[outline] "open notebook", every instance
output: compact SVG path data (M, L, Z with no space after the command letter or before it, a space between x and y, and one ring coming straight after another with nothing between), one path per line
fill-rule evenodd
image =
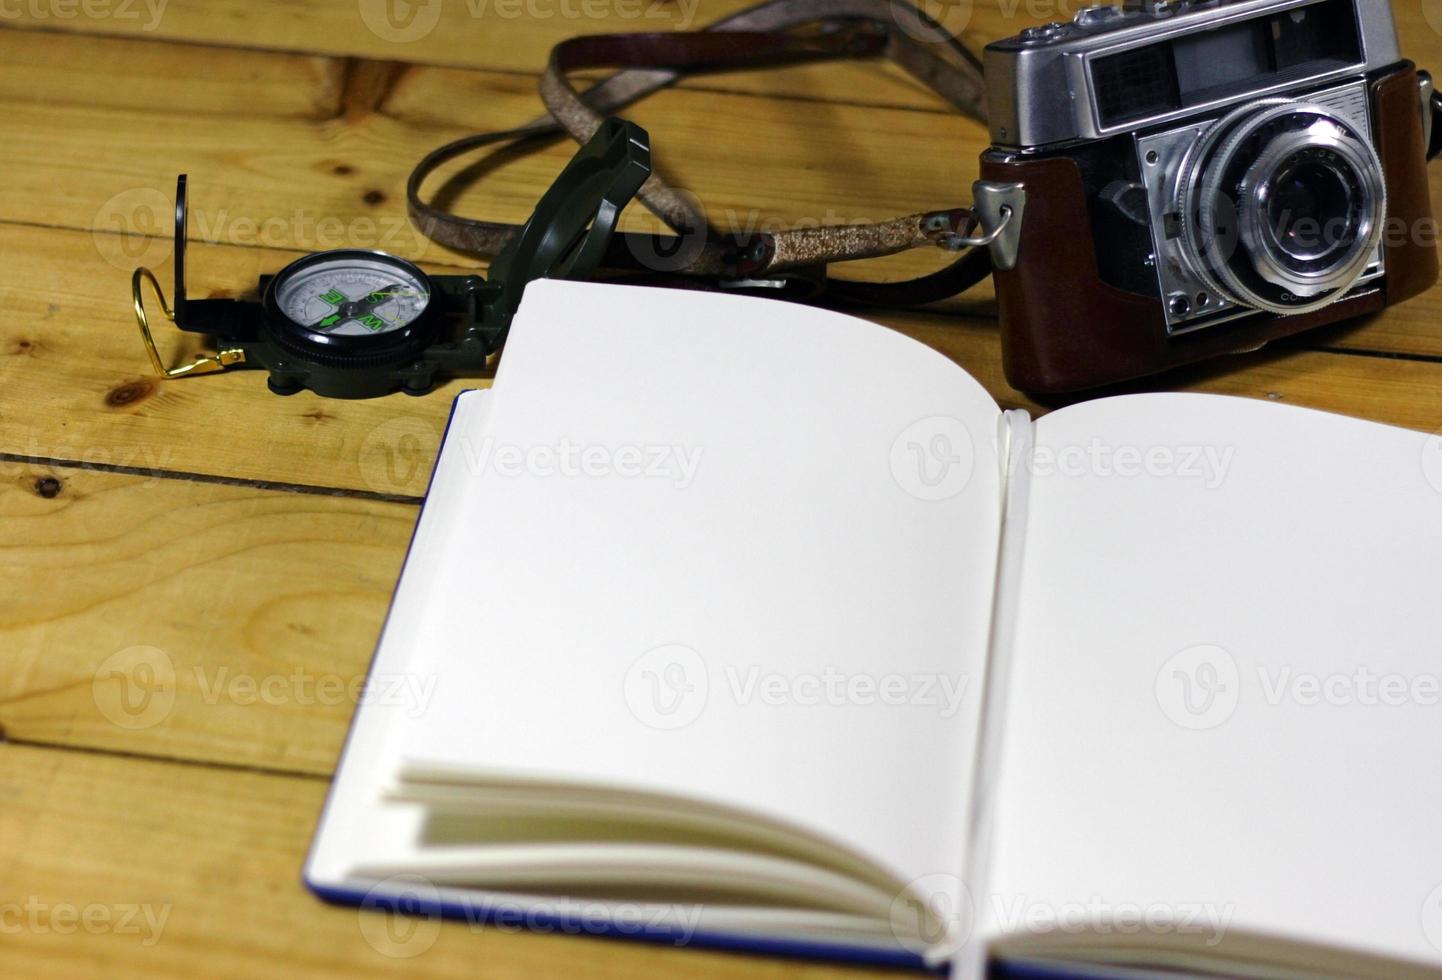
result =
M1082 403L1037 420L1000 409L973 378L923 344L859 319L807 307L720 295L565 282L530 285L492 390L459 396L427 500L304 875L321 896L544 928L952 968L972 977L996 960L1070 970L1394 977L1442 972L1442 446L1422 434L1260 401L1189 395L1142 395Z

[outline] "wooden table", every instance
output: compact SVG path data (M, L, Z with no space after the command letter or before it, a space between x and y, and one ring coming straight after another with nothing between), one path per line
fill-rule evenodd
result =
M401 957L351 910L323 905L302 889L298 872L353 706L347 691L365 670L409 536L452 396L471 382L453 382L430 397L348 402L269 395L262 375L246 372L160 383L150 375L129 308L129 270L142 261L169 279L168 204L177 171L191 174L192 294L239 295L302 251L345 244L386 248L440 271L478 268L474 259L426 243L404 219L403 178L422 151L464 133L510 126L538 112L534 78L550 44L569 34L700 24L739 5L721 0L701 12L678 0L431 0L407 28L383 19L381 0L40 0L0 1L0 310L0 727L0 973L9 976L369 975L395 972L474 977L841 975L838 968L610 941L445 926L420 956ZM652 99L630 115L651 130L659 166L733 228L880 218L965 201L985 135L888 67L849 65L701 78ZM1428 430L1442 426L1442 289L1383 315L1274 349L1156 380L1151 386L1271 398ZM878 316L961 362L1007 406L1044 410L1004 384L991 292L987 287L936 312ZM520 220L571 151L561 145L505 167L455 203L462 213ZM976 44L1058 16L1057 0L965 0L944 9ZM1397 3L1405 54L1442 68L1442 9ZM163 336L176 363L191 351L171 330Z

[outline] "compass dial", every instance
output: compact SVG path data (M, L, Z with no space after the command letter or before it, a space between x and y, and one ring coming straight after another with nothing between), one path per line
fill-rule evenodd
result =
M427 281L410 263L389 256L351 254L311 262L275 283L274 296L279 310L292 321L320 333L337 336L367 336L391 333L415 321L426 310L430 297Z

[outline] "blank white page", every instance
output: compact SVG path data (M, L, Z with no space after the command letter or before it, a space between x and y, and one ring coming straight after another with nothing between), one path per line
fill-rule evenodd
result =
M1027 934L1016 913L1104 918L1124 905L1220 922L1226 931L1263 933L1442 964L1442 697L1442 445L1420 433L1258 401L1191 395L1152 395L1105 400L1069 408L1039 421L1002 758L996 854L986 910L993 928Z
M447 544L410 560L432 582L424 658L438 678L433 702L402 736L405 759L495 777L538 778L679 794L796 824L867 855L902 878L960 871L998 538L1000 476L995 443L999 411L980 385L942 356L897 333L852 317L797 305L707 293L550 281L530 284L500 365L484 430L452 429L470 463L463 501L443 515Z

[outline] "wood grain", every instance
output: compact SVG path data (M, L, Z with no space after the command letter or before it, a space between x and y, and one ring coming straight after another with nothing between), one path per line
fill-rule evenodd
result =
M338 237L322 238L320 221L339 226L342 243L386 247L415 258L440 253L408 226L403 197L405 178L420 155L437 144L472 132L516 125L540 111L532 80L514 75L420 68L395 76L383 98L373 92L356 107L335 91L356 92L335 79L335 71L262 52L231 52L228 68L234 89L248 76L259 90L297 87L273 112L259 99L243 114L206 111L204 92L158 103L147 86L133 84L133 63L174 63L174 75L196 70L182 46L129 41L130 58L93 59L92 81L111 93L99 104L80 91L37 99L24 71L0 76L0 101L11 137L0 205L4 219L56 227L124 229L161 235L168 231L136 204L169 198L177 171L192 174L192 233L202 239L283 248L333 247ZM960 121L939 131L936 113L872 110L704 92L671 91L647 101L631 115L658 133L657 160L677 184L702 197L718 226L756 230L775 224L877 220L965 199L984 138L978 127ZM458 211L514 221L527 217L538 195L575 151L566 141L497 170L453 202ZM22 45L30 59L62 64L86 58L94 39L0 31L0 58ZM764 181L756 181L755 141L770 143ZM654 227L639 207L626 214L631 227ZM301 106L321 107L319 114L297 113ZM870 127L874 139L855 139Z
M0 75L0 102L14 131L6 181L0 183L0 215L11 221L117 233L96 238L96 253L120 270L167 255L168 206L176 170L192 173L193 238L269 248L378 247L422 261L475 262L426 241L405 218L402 196L405 176L422 148L470 131L515 123L536 108L528 83L516 76L420 68L393 79L380 111L348 112L345 101L357 91L337 66L263 52L225 52L219 70L230 92L252 81L259 90L292 92L273 112L258 100L245 117L203 111L204 91L157 110L134 79L133 65L175 61L175 74L193 72L196 49L178 45L0 31L0 53L23 50L33 62L93 64L106 92L111 104L97 109L78 87L66 97L31 98L24 71ZM819 108L748 96L676 91L649 100L635 115L658 134L657 162L673 181L699 195L718 227L750 231L881 218L964 199L986 137L965 122L938 128L935 113L842 106ZM572 148L559 142L542 153L509 163L454 200L458 211L520 221ZM1348 348L1425 356L1442 356L1442 288L1345 332ZM897 278L934 268L944 255L916 252L843 271L869 278ZM990 285L945 308L989 312ZM754 179L756 142L768 144L767 181ZM642 208L632 207L623 224L634 228L657 227ZM95 45L126 45L126 57L92 57ZM1434 201L1442 214L1442 181L1434 181Z
M282 51L536 74L554 44L570 36L618 31L696 29L750 4L753 0L576 0L432 0L420 4L413 26L393 27L386 15L387 0L168 0L159 16L153 16L136 0L133 16L117 16L115 10L100 6L109 16L60 15L49 5L16 9L4 26L114 37L134 37L219 45L238 45ZM863 66L805 66L769 73L731 73L690 81L688 86L870 104L941 108L934 96L902 73ZM931 0L920 5L975 49L1030 25L1069 18L1090 0ZM1429 18L1418 0L1393 2L1404 55L1434 64L1442 51L1441 18Z
M159 18L148 15L143 0L135 0L136 16L47 16L46 5L29 5L0 21L0 26L101 37L175 41L209 45L253 47L299 54L481 69L530 76L538 75L551 47L568 36L618 31L695 29L751 4L746 0L621 0L422 0L413 29L392 30L384 14L388 0L167 0ZM944 103L900 70L881 64L842 63L696 77L682 84L689 88L779 94L816 100L943 109Z
M0 521L9 531L0 551L0 576L9 586L0 601L0 726L12 739L324 774L334 762L417 512L415 505L164 477L170 460L158 459L153 473L127 474L9 460L0 464ZM1442 426L1441 366L1307 352L1251 356L1241 372L1214 367L1182 379L1179 388L1266 397L1373 417L1394 412L1400 422L1428 430ZM391 442L369 465L405 474L429 472L435 433L404 419L384 424ZM949 354L965 352L954 328L918 321L909 332ZM999 385L999 363L969 358L979 376ZM1019 398L1002 401L1039 409Z
M129 273L96 259L96 239L87 233L0 224L0 245L9 273L0 286L0 300L10 313L0 321L0 384L7 394L0 410L0 451L29 460L61 460L141 469L147 473L174 471L337 488L385 496L416 497L423 493L451 400L462 388L488 384L483 378L454 381L426 399L399 395L368 401L327 400L306 392L285 399L268 394L262 373L242 371L171 381L153 379L128 303ZM208 283L201 296L251 291L260 272L272 271L300 253L202 244L190 250L193 281ZM183 363L199 346L199 338L167 328L160 335L163 352L172 363ZM156 268L168 285L168 258ZM455 267L429 265L433 272L459 272Z
M88 233L0 224L0 247L11 273L0 285L0 298L11 314L0 322L0 385L8 393L0 415L0 452L25 459L66 461L326 487L386 496L413 497L422 495L453 395L487 379L456 379L425 399L396 395L365 401L329 401L304 392L286 400L269 394L259 373L243 371L172 381L152 380L128 306L128 274L95 258L95 237ZM1429 430L1442 423L1442 364L1279 349L1222 360L1192 371L1149 379L1135 390L1193 389L1267 397L1273 393L1293 402ZM949 314L884 312L874 318L923 340L976 376L1004 406L1046 410L1005 383L995 320ZM200 244L191 249L193 280L209 282L208 293L237 294L251 289L256 276L299 254L289 251ZM161 334L167 357L178 364L199 346L170 330ZM1313 342L1341 345L1364 326L1322 333ZM433 272L456 272L455 266L429 265ZM157 264L165 280L169 265Z
M339 114L345 59L270 52L265 53L222 47L159 43L154 37L147 40L0 30L0 97L47 107L131 108L149 106L168 111L222 117L245 116L259 112L267 116L323 118ZM12 21L0 19L0 27L12 26Z
M0 894L0 975L29 978L164 978L284 976L310 978L395 976L477 978L591 977L621 980L683 974L696 980L879 977L887 974L601 938L531 934L458 922L388 920L389 913L326 905L305 891L298 874L327 786L321 780L0 743L0 845L6 886Z
M418 511L415 505L12 462L0 462L0 523L8 529L0 553L0 579L8 584L0 600L0 727L10 739L322 774L332 768L357 698Z
M350 402L272 397L249 371L163 384L150 378L128 307L129 269L142 261L169 277L168 203L176 171L193 175L192 288L197 295L239 295L304 250L348 244L387 248L443 273L484 266L422 240L404 219L403 178L421 151L460 134L512 125L539 112L534 77L551 43L576 33L709 21L746 0L652 7L654 0L554 0L554 17L512 17L513 0L430 0L442 19L422 41L400 42L365 23L366 0L168 0L158 21L85 10L48 1L6 6L0 20L0 103L7 139L0 194L0 527L0 731L0 910L38 908L37 918L0 939L0 971L9 976L254 976L257 965L282 975L569 976L845 976L840 969L595 940L519 935L446 924L422 955L402 960L375 950L355 910L327 907L302 890L298 872L331 771L398 572L453 394L486 379L453 382L431 397ZM895 70L874 64L699 77L636 108L668 176L702 198L718 225L740 229L874 218L964 201L986 136ZM1146 381L1130 390L1196 390L1267 398L1434 431L1442 425L1442 289L1375 318L1307 335L1285 346ZM989 288L936 312L875 315L962 364L1005 406L1048 411L1005 384ZM452 202L462 212L519 221L571 152L562 144L508 164ZM950 0L938 8L974 45L1071 12L1071 0ZM118 930L60 932L70 908L110 917L127 904L169 909L158 942ZM1442 41L1418 2L1395 3L1405 54L1436 68ZM895 279L937 258L916 256L868 266L864 274ZM179 362L197 345L166 332L167 355ZM655 227L637 208L627 226Z

